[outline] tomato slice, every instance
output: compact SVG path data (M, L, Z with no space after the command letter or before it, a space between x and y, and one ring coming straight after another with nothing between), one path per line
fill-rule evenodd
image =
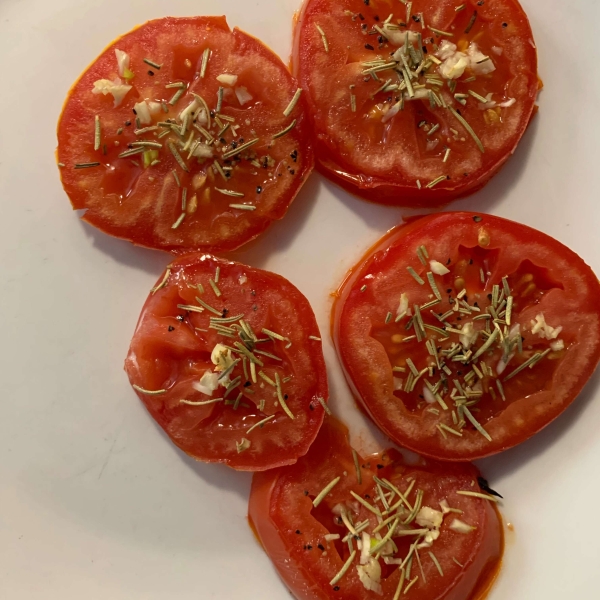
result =
M517 0L469 0L462 3L451 0L416 0L402 4L395 0L306 0L297 24L293 60L294 71L306 93L317 139L316 148L318 168L327 176L354 193L371 201L406 206L437 206L478 190L496 173L514 151L532 117L539 87L536 50L528 19Z
M464 600L482 597L489 589L499 569L503 548L501 521L493 505L494 498L480 488L477 468L467 464L444 464L422 459L415 464L406 463L399 452L392 450L364 459L357 455L355 463L346 427L327 417L313 447L296 465L254 475L249 504L249 522L284 581L298 600L321 600L341 598L352 600L407 598L414 600ZM351 528L358 534L347 541ZM337 481L318 504L330 484ZM339 576L346 564L347 572Z
M355 395L374 420L396 443L428 456L446 460L472 460L508 449L526 440L559 416L574 401L600 360L600 283L590 268L575 253L547 235L526 226L492 216L457 211L424 217L389 232L343 282L334 310L334 337L337 350Z
M314 160L304 108L304 99L297 95L298 85L280 59L256 39L238 29L230 30L224 17L162 18L146 23L112 43L81 76L68 95L58 126L58 157L62 182L74 209L86 209L83 219L105 232L143 246L172 251L198 250L215 251L233 250L262 233L274 219L282 219L313 167Z
M236 469L253 471L291 464L307 452L322 423L328 392L326 372L317 323L308 301L292 284L278 275L202 254L193 254L180 258L171 264L152 291L143 308L125 364L129 380L153 417L178 447L198 460L224 463Z

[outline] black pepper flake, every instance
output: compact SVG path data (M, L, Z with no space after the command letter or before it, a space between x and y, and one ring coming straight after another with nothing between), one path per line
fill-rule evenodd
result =
M366 42L365 47L368 51L369 50L373 51L374 49L374 48L371 44L367 43Z
M213 119L216 115L215 111L211 110L210 113L211 117L213 117Z
M179 321L182 322L183 322L185 318L183 317L185 316L179 315L175 318Z
M325 551L325 549L323 545L319 543L317 547L322 551Z
M289 171L291 175L295 175L295 171L294 169L290 169Z
M428 54L428 50L426 46L424 44L422 47L422 50L424 54Z
M336 585L335 587L334 585L333 591L337 592L338 591L340 590L340 587Z
M412 15L412 18L415 23L419 23L421 20L421 19L420 15Z
M509 27L508 26L508 23L504 22L503 24L502 22L502 27L505 28Z
M363 24L362 23L361 28L364 30L368 29L368 28L367 24Z
M449 265L451 262L451 258L448 259L446 264Z
M147 72L149 76L154 76L154 72L150 70L147 71L149 72Z
M170 332L174 330L176 328L170 325L168 328L169 333Z
M380 464L375 465L377 466L377 469L383 469L384 467L384 465Z
M251 381L247 381L244 383L244 387L248 387L252 385Z
M220 140L219 140L222 144L226 145L227 143L226 139L224 138L220 138Z
M309 491L307 490L305 490L304 493L305 496L308 496L309 495Z
M368 6L370 5L370 0L363 0L365 5Z
M296 150L294 150L290 155L290 156L294 162L297 162L298 155L298 151Z
M384 43L384 39L382 35L378 36L378 40L379 44L383 44Z
M125 122L126 127L127 126L130 126L131 124L131 120L130 122L129 120Z
M482 217L480 216L474 216L473 219L474 222L478 223L482 221Z
M482 490L490 494L499 498L504 498L499 493L490 488L487 480L482 477L478 477L477 480L479 485Z
M312 545L308 544L310 545L308 545L305 547L309 550L312 550L313 546L312 548Z
M315 409L315 407L313 403L310 403L309 405L309 409L312 411L316 410Z
M256 191L257 194L261 194L263 190L262 186L257 186Z
M227 315L229 311L228 309L223 309L222 314L222 318L226 318Z
M132 109L132 111L137 117L137 113L135 109Z
M364 21L365 19L365 17L360 13L359 12L358 16L361 21Z
M473 259L470 259L469 261L469 265L472 265L473 263Z
M479 0L477 4L479 6L483 6L485 2L483 1L485 0Z
M375 15L374 18L375 21L378 22L380 21L380 19L378 15Z
M487 296L490 301L491 301L493 296L491 295L493 294L488 294Z
M288 395L286 394L284 394L284 399L287 400L288 400Z
M301 534L301 531L300 530L296 530L295 533L299 535ZM309 494L307 493L309 492L305 492L305 495Z

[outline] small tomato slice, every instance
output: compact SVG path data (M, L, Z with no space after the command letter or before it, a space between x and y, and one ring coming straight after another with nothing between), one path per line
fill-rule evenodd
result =
M328 392L326 372L317 323L308 301L292 284L279 275L201 254L193 254L180 258L171 264L152 291L143 308L125 364L129 380L153 417L177 446L194 458L207 462L220 462L239 470L262 470L293 463L308 450L322 423Z
M474 460L516 446L545 427L571 404L592 374L600 358L600 283L590 268L575 253L551 237L526 226L497 217L457 211L424 217L389 232L343 282L334 311L334 337L337 351L355 395L379 427L397 443L422 454L444 460Z
M282 219L313 167L313 154L304 111L304 99L296 95L299 87L279 58L256 39L238 29L230 30L224 17L195 17L191 18L163 18L146 23L112 43L82 75L69 93L58 126L58 157L62 182L74 209L86 209L83 219L106 233L132 241L139 245L171 251L199 250L225 251L234 249L260 235L274 219Z
M499 569L503 550L502 525L491 496L478 487L478 470L469 464L444 464L422 459L415 464L406 463L399 452L392 450L362 460L349 445L347 428L331 418L327 418L313 446L296 465L254 475L249 504L249 521L283 580L297 600L368 600L406 597L415 600L463 600L483 597L489 589Z
M469 0L461 4L453 0L416 0L404 4L393 0L306 0L297 24L293 60L294 71L306 93L316 135L317 166L327 176L354 193L375 202L407 206L438 206L478 190L497 172L514 151L534 113L539 86L536 49L527 16L517 0Z

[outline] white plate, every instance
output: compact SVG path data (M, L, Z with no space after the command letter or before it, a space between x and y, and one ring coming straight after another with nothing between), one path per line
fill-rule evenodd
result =
M0 202L0 307L2 410L0 414L0 597L12 600L138 600L241 598L245 600L284 599L290 597L246 525L246 507L250 475L196 463L177 450L154 423L128 385L122 366L141 304L169 257L110 238L79 222L60 186L54 160L55 128L64 98L72 82L111 40L145 20L168 15L227 14L229 23L258 36L286 60L290 53L292 18L298 0L2 0L0 7ZM545 83L540 112L507 167L482 192L453 206L489 212L529 224L555 237L577 251L599 273L598 225L600 221L598 140L600 136L597 26L600 21L600 4L594 0L525 0L540 53L540 71ZM596 515L600 486L597 472L600 456L598 374L573 406L555 423L525 445L481 463L484 472L505 497L503 513L516 529L508 535L504 569L490 598L516 600L597 598L597 556L600 522ZM399 221L406 211L367 204L314 174L286 217L247 249L234 253L238 260L283 274L301 289L313 304L325 341L334 411L353 425L353 433L367 440L366 428L349 395L328 336L330 293L368 246Z

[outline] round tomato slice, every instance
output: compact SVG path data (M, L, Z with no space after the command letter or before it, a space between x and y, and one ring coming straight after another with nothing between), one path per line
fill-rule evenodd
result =
M86 209L83 219L105 232L143 246L172 251L199 250L228 252L257 237L275 219L282 219L313 167L314 161L302 96L297 84L279 58L256 39L237 29L230 30L224 17L195 17L191 18L163 18L146 23L112 43L81 76L68 95L58 126L58 158L62 182L74 209Z
M351 273L340 289L334 312L334 340L353 392L380 428L397 443L422 454L445 460L472 460L500 452L527 440L561 414L580 392L600 360L600 283L590 268L574 252L547 235L523 225L489 215L455 212L424 217L391 231Z
M306 93L316 135L317 164L323 173L344 187L370 201L406 206L438 206L478 190L497 172L514 151L534 113L538 86L536 49L528 19L517 0L469 0L461 4L453 0L417 0L401 3L396 0L306 0L297 24L293 59L294 71Z
M307 452L322 423L328 396L327 377L317 323L308 301L291 283L275 274L202 254L192 254L178 259L168 267L144 305L125 364L130 382L153 417L177 446L194 458L208 462L220 462L239 470L255 471L291 464Z
M466 464L444 464L422 459L416 464L406 463L398 451L392 450L362 460L349 445L347 428L328 417L310 451L296 465L254 475L249 504L249 522L284 581L298 600L322 600L342 598L346 600L389 600L406 597L413 600L462 600L480 598L488 591L499 569L503 548L502 525L493 503L497 498L483 491L478 483L485 484L474 466Z

